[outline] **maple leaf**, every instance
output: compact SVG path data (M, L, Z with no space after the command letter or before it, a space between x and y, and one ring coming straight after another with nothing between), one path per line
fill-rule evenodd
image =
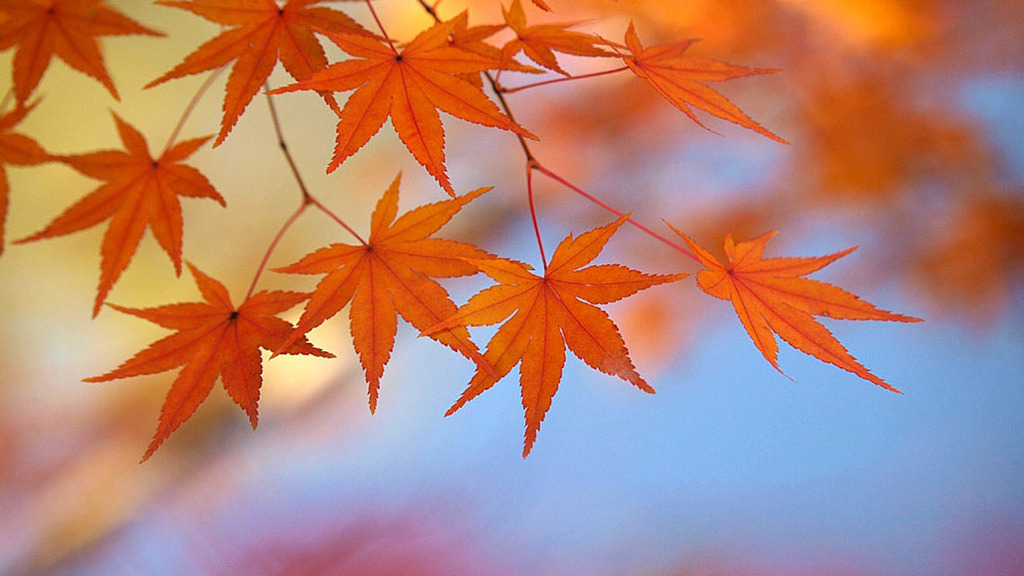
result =
M328 168L330 173L368 142L380 129L388 116L399 137L413 155L451 196L455 195L445 169L444 132L438 110L481 125L509 130L528 138L537 138L508 117L476 86L459 76L502 67L502 61L477 52L460 49L448 41L459 20L455 19L437 24L422 32L400 51L394 45L373 38L328 32L326 36L340 48L356 58L332 64L308 79L268 92L274 94L299 90L355 91L348 99L340 115L335 151Z
M182 232L183 226L180 202L177 196L212 198L223 206L226 202L205 177L196 169L181 163L209 140L209 136L184 141L171 146L156 160L150 155L146 141L138 131L113 113L119 134L127 151L102 151L54 158L66 163L83 174L106 182L70 207L39 232L16 242L22 243L69 234L94 226L109 218L110 222L101 245L101 274L92 316L98 313L111 288L129 263L147 226L173 262L177 275L181 270Z
M259 91L279 60L294 79L303 80L327 65L326 55L314 32L330 31L369 34L345 13L322 6L313 6L323 0L289 0L282 8L273 0L163 0L156 3L187 10L218 24L232 27L201 46L170 71L145 86L149 88L170 80L215 69L235 60L226 88L221 129L213 145L222 143L254 96ZM329 105L337 111L337 106L331 94L325 93L324 97Z
M483 40L505 29L507 25L480 25L469 27L468 22L468 12L464 11L451 20L454 24L451 35L450 44L459 49L477 53L489 59L503 62L500 69L525 73L544 73L540 69L522 64L510 57L506 58L501 49ZM483 85L483 80L480 72L459 75L466 81L482 89Z
M451 219L463 206L490 188L481 188L462 196L422 206L404 214L396 220L400 175L393 182L378 202L372 215L370 237L365 245L339 243L314 251L293 264L276 270L283 273L328 274L318 283L297 324L295 336L306 333L337 313L350 302L350 327L354 347L360 358L369 388L369 406L372 413L376 408L381 377L392 350L397 329L397 314L421 331L452 315L457 309L445 289L430 277L455 277L475 274L478 268L465 259L480 260L490 258L489 254L470 245L453 241L429 237ZM432 338L480 364L487 365L464 327L454 327L431 334Z
M521 361L520 382L526 425L523 457L528 455L561 379L566 347L592 368L624 380L649 393L655 392L636 372L617 327L608 315L595 305L617 301L649 287L683 278L686 274L664 275L647 274L619 265L595 265L582 268L596 258L610 238L629 217L625 216L574 238L571 234L561 242L542 276L533 274L529 265L505 259L471 260L479 269L499 283L475 295L451 317L428 330L426 334L456 326L493 325L508 318L491 339L483 356L494 369L494 374L478 370L461 396L448 411L448 416L503 378Z
M763 258L764 246L776 232L770 232L748 241L735 243L730 234L726 236L724 245L728 264L724 264L687 236L669 225L683 239L706 269L698 273L698 285L707 293L718 298L731 301L739 318L751 339L771 365L781 372L777 362L778 348L773 332L798 349L823 361L834 365L893 392L900 392L860 364L824 326L815 320L812 316L825 316L836 319L917 322L921 319L884 311L848 292L830 284L802 277L820 269L853 251L856 246L827 256L807 258Z
M25 106L19 102L14 109L0 116L0 255L4 250L4 239L5 225L9 202L9 184L6 173L5 165L29 165L41 163L51 159L49 155L31 138L10 131L35 107L36 103Z
M624 38L631 55L622 56L626 64L636 75L646 80L665 98L694 122L703 128L714 133L698 119L690 107L692 106L756 132L783 144L788 143L753 120L725 97L711 88L705 83L724 81L754 75L774 73L775 69L754 69L684 54L696 40L687 40L676 43L643 48L631 21Z
M505 44L503 50L504 58L510 59L521 51L539 65L567 76L570 74L559 66L554 51L580 56L593 57L613 56L614 54L595 45L605 41L596 35L567 30L577 23L551 23L527 26L525 14L519 0L514 0L509 9L502 8L506 24L515 32L516 37Z
M314 347L302 336L285 347L284 342L293 333L293 325L277 316L306 299L309 294L284 291L261 291L249 297L236 308L224 286L189 263L188 265L205 302L181 303L142 309L109 305L116 310L145 319L177 332L153 343L113 370L100 376L86 378L85 382L98 382L163 372L184 366L171 386L162 408L158 427L142 461L147 460L170 434L189 418L210 393L218 376L229 395L246 413L254 430L258 421L257 408L262 382L262 362L260 348L291 354L302 354L333 358L332 354Z
M102 83L117 100L118 93L106 69L97 39L101 36L134 34L160 36L164 34L145 27L108 7L103 0L4 0L0 9L0 52L17 45L13 61L13 77L14 93L18 101L25 102L39 82L55 54L71 67L88 75Z

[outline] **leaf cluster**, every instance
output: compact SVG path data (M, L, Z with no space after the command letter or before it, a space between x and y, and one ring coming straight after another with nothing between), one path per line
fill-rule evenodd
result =
M109 306L174 331L91 383L180 369L166 398L146 459L202 404L218 379L256 427L264 358L260 351L333 357L307 339L312 331L347 308L349 331L367 382L370 412L377 409L385 368L394 350L399 316L423 334L472 361L476 371L449 415L518 368L525 423L524 457L529 454L562 379L567 350L594 369L653 393L634 365L616 323L603 307L652 287L680 281L687 273L648 274L619 263L593 264L616 232L628 222L698 264L697 285L710 296L731 301L745 330L770 364L778 369L775 333L798 349L889 390L897 390L856 361L814 316L911 322L919 319L882 311L840 288L803 277L848 254L852 249L819 258L763 258L770 233L742 243L725 238L726 263L671 225L683 243L674 241L599 200L547 167L534 153L530 143L544 137L544 126L525 127L515 120L512 96L559 82L581 82L617 73L635 76L637 90L652 89L701 128L696 109L784 144L785 140L759 124L711 85L774 72L691 55L692 39L645 47L632 21L619 42L578 30L579 23L554 22L517 0L502 9L503 23L470 26L467 11L442 19L438 6L412 0L436 21L405 42L390 36L372 1L336 4L315 0L162 0L157 5L183 10L221 26L221 31L145 86L150 88L191 75L228 73L217 134L176 141L192 105L162 151L152 154L144 134L118 115L112 116L124 148L69 155L47 153L31 138L13 130L37 105L31 99L54 56L101 83L116 100L119 95L104 63L100 38L111 35L161 35L98 0L9 0L0 5L0 50L14 49L10 92L0 119L0 241L9 198L4 166L60 162L101 184L20 244L70 234L107 222L93 315L99 313L148 228L180 276L185 261L204 300L143 309ZM407 150L448 197L399 213L400 178L396 177L377 202L365 240L306 187L272 112L281 147L302 194L300 208L281 225L240 304L233 304L226 287L184 258L181 198L207 198L226 206L225 197L188 159L212 140L214 149L227 140L258 93L273 99L311 90L337 117L333 155L325 170L339 170L390 123ZM448 173L442 113L505 134L519 142L526 174L525 195L536 235L540 269L484 250L474 244L434 236L468 203L484 196L490 186L459 195ZM337 222L343 237L273 272L322 276L312 293L255 290L278 241L308 209L321 211ZM577 234L567 233L547 259L532 182L540 174L615 214L611 222ZM458 306L439 280L482 273L495 282ZM605 70L573 76L565 58L611 62ZM483 353L475 343L469 327L500 324ZM539 82L509 87L502 81L511 73L545 75ZM295 82L271 89L267 82L279 62ZM304 307L295 326L280 316L300 303ZM345 56L330 63L324 39ZM551 11L550 3L534 0L535 8Z

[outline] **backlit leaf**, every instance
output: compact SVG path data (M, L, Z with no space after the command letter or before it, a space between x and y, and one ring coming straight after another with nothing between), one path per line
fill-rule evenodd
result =
M376 409L381 378L394 346L398 314L421 331L452 315L457 308L444 288L432 278L465 276L477 273L477 266L468 262L490 258L489 254L470 245L431 237L467 203L489 190L482 188L456 198L419 207L404 214L396 219L400 179L396 178L378 202L371 218L371 233L366 245L338 243L311 253L294 264L275 270L279 272L306 274L325 274L304 309L293 338L297 338L333 316L350 303L350 327L354 346L364 370L369 389L369 406L372 413ZM432 338L490 370L465 327L457 326L430 334Z
M660 94L697 124L710 131L696 116L690 106L696 107L709 113L752 130L781 143L788 143L753 120L724 96L708 86L708 82L719 82L753 75L774 73L778 70L747 68L709 59L691 56L685 53L696 40L688 40L671 44L648 47L643 47L631 21L624 38L631 54L622 58L633 72L650 83Z
M13 64L13 80L15 97L22 102L26 101L41 79L54 55L73 68L94 78L103 84L114 97L118 99L118 93L104 63L98 40L100 36L136 34L158 36L164 35L145 27L112 9L102 0L4 0L0 5L0 52L16 46Z
M15 109L0 116L0 255L4 250L4 238L5 226L9 203L9 184L4 165L29 165L41 163L51 159L49 155L31 138L11 131L31 110L35 105L34 103L27 106L19 105Z
M666 275L645 274L618 264L585 266L596 258L611 237L626 220L625 215L616 221L578 236L565 238L557 248L543 276L535 275L527 264L503 259L471 261L498 283L474 296L451 317L428 330L428 334L458 326L489 325L504 321L490 341L484 356L494 370L493 374L479 369L461 396L448 411L448 416L495 384L520 363L520 384L526 424L523 457L528 455L561 380L566 347L592 368L624 380L649 393L655 392L636 371L618 329L608 314L595 305L613 302L655 285L682 279L686 274Z
M444 131L438 111L442 110L466 121L511 131L529 138L535 137L509 118L484 93L480 87L465 80L464 75L502 67L502 62L479 52L463 50L450 43L449 39L460 20L456 19L440 23L424 31L401 50L381 40L355 35L325 32L329 39L355 58L334 64L305 80L270 92L274 94L299 90L336 91L354 90L342 110L337 128L336 147L327 171L333 171L371 139L389 117L399 137L413 155L451 196L455 196L445 168Z
M223 206L226 202L199 170L181 163L210 139L205 137L179 142L154 159L142 134L118 116L113 116L126 151L102 151L70 156L54 157L89 177L106 181L94 191L74 204L42 230L16 242L22 243L69 234L88 228L110 219L101 248L101 275L93 312L94 317L98 313L110 290L129 263L147 227L171 259L179 275L181 270L183 225L179 196L214 199Z
M295 80L303 80L327 65L325 53L314 33L327 31L369 34L345 13L323 6L314 6L323 0L289 0L282 8L273 0L164 0L156 3L190 11L213 22L230 27L186 57L183 62L146 86L151 87L169 80L218 68L235 61L227 83L221 127L214 145L222 143L254 96L263 86L279 60ZM332 95L324 94L328 104L337 109Z
M777 362L778 346L773 334L777 334L794 347L825 362L832 364L891 391L900 392L862 366L824 326L815 320L812 316L824 316L837 319L916 322L920 319L884 311L848 292L832 285L802 277L822 268L853 251L855 247L823 257L805 258L763 258L764 246L776 232L770 232L749 241L735 243L730 235L725 238L725 251L729 263L724 264L684 234L672 228L682 238L705 267L697 276L698 285L708 294L732 302L738 316L751 339L767 360L781 372Z
M258 424L257 408L262 382L262 362L260 348L291 354L304 354L331 358L332 354L314 347L303 337L285 342L293 332L292 324L276 316L306 299L308 294L283 291L262 291L252 295L238 307L233 306L225 286L188 264L205 302L183 303L140 309L110 305L119 311L145 319L177 332L153 343L114 370L102 375L85 379L86 382L98 382L163 372L183 366L166 397L155 434L142 459L147 460L171 433L188 420L208 395L219 376L226 391L247 415L253 428Z

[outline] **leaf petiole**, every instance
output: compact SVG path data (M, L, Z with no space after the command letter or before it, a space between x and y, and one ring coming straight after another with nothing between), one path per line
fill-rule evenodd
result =
M535 160L531 160L529 166L562 185L587 199L608 211L618 216L622 216L626 214L597 198L548 169ZM695 255L682 246L673 242L665 237L633 219L631 216L626 219L632 225L675 250L683 254L699 263L700 261Z
M541 169L540 165L531 157L527 162L526 167L527 189L530 212L545 274L547 269L547 260L539 227L535 206L532 179L532 173L534 169Z
M553 79L510 88L500 85L496 88L497 91L505 94L509 94L528 89L558 83L597 77L613 74L628 70L628 66L623 66L618 68L597 72L579 75L575 76L561 77Z
M226 64L214 71L200 87L193 96L176 125L169 136L167 141L164 146L162 155L173 146L183 128L186 121L191 115L201 98L207 92L214 82L226 68Z

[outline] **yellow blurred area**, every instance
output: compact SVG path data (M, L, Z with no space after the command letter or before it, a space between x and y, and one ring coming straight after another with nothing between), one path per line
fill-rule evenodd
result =
M167 457L144 467L138 465L175 372L101 385L82 384L81 379L106 372L168 331L107 308L91 321L89 300L96 295L103 225L66 237L19 246L11 243L36 231L100 184L59 163L7 168L11 194L6 234L7 248L0 262L0 395L6 423L0 448L4 471L0 476L0 533L19 536L0 543L5 562L44 570L86 550L120 526L174 482L175 452L217 454L214 445L194 451L188 438L201 442L220 430L249 425L220 386L165 450ZM122 149L112 115L116 113L146 136L151 154L158 155L204 78L191 78L143 91L142 86L171 67L218 28L191 15L146 2L110 2L129 16L167 34L167 38L128 37L103 39L105 61L123 98L115 102L100 84L54 59L44 76L37 108L16 128L55 155ZM225 284L239 304L274 233L300 202L299 193L277 146L264 99L257 98L231 140L215 151L205 147L190 159L227 199L227 210L208 200L183 198L185 258ZM332 325L316 338L321 346L343 352L330 363L285 357L266 363L261 422L281 421L339 393L351 393L355 406L364 400L363 386L341 387L338 380L353 378L349 341L341 326ZM147 231L131 264L116 284L109 301L125 306L140 307L202 300L188 272L177 278L170 260ZM218 125L225 77L221 76L186 123L180 140L207 135ZM308 218L280 247L292 252L270 263L283 266L313 244L299 245L304 235L329 239L339 234L322 219ZM320 151L316 160L303 166L310 184L323 189L339 186L339 179L328 180L323 169L327 152ZM309 289L313 284L284 283L266 272L261 289ZM12 53L0 54L0 73L9 82ZM330 122L330 110L306 113L307 122ZM354 203L353 220L361 220L366 206ZM298 138L292 144L299 155L307 149ZM348 213L343 202L337 212Z

